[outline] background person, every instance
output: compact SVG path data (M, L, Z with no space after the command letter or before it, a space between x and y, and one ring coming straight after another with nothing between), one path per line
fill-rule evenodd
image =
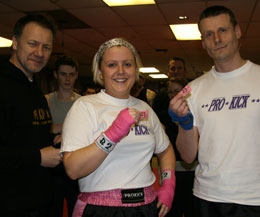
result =
M175 194L171 211L165 216L170 217L183 217L183 215L186 217L193 217L194 213L193 208L193 191L192 193L194 178L195 170L197 163L196 159L190 164L186 163L181 157L179 152L176 147L176 140L178 132L178 123L172 121L167 108L167 110L161 111L161 117L160 122L164 125L166 133L168 136L173 146L176 158L176 183ZM168 96L170 100L177 95L187 84L187 80L180 77L172 78L168 81L167 86Z
M54 141L55 146L60 148L61 135L63 123L67 113L74 102L77 99L82 96L73 91L75 83L78 77L78 64L76 60L69 56L64 55L59 57L58 57L55 63L55 68L53 74L57 81L58 86L58 90L52 93L45 95L46 99L47 99L53 121L52 130L53 135L55 136ZM68 211L68 217L72 216L73 209L76 202L79 191L77 182L70 179L66 174L62 163L59 166L52 170L53 175L54 189L54 196L51 204L49 210L49 217L62 217L63 215L64 198L66 199Z
M72 105L76 99L82 96L74 91L74 86L76 81L78 77L78 64L76 60L69 56L62 56L58 57L55 63L55 68L53 72L54 78L56 79L58 88L57 87L57 91L44 95L49 105L53 121L51 132L56 135L61 134L62 130L63 123L67 113ZM55 143L60 143L60 138L62 138L58 136Z
M186 75L186 70L185 63L184 59L183 59L179 57L174 57L169 61L168 66L168 77L169 79L173 78L178 77L185 79ZM152 106L155 112L161 121L161 112L164 111L168 110L170 100L169 99L168 95L167 88L161 88L155 97L153 101L153 106Z
M179 132L177 140L177 146L183 159L191 163L198 154L199 163L196 169L193 194L195 195L195 206L197 217L236 217L247 216L256 217L260 216L260 148L259 143L260 139L259 110L260 106L258 102L260 90L260 66L242 58L239 51L240 46L241 30L232 11L223 6L213 6L206 9L201 13L198 24L202 37L202 43L203 47L214 61L215 65L209 72L190 83L192 91L186 102L185 98L180 93L170 101L170 113L173 119L179 122Z
M168 64L168 77L171 78L182 77L180 78L186 79L186 73L187 75L185 63L184 59L183 59L179 57L174 57L171 59L170 60Z
M133 96L146 102L151 106L152 106L154 98L155 98L156 94L155 92L145 87L145 79L143 75L141 74L139 74L139 80L135 82L135 83L132 88L130 94Z
M76 101L69 112L64 123L62 146L61 151L64 155L64 165L69 176L73 179L78 179L81 193L75 207L73 216L108 216L115 217L140 215L149 217L158 216L157 209L160 208L159 216L163 217L170 209L174 193L175 183L174 167L175 163L174 151L157 117L149 105L143 101L130 96L131 89L139 75L140 60L136 50L129 42L120 38L114 38L101 45L93 60L93 70L94 80L106 88L97 94L83 97ZM157 203L154 187L155 177L151 169L150 163L153 153L157 154L164 177L163 185L159 190ZM141 111L148 111L148 117L142 114Z
M55 149L51 144L49 131L52 123L51 117L46 100L37 85L34 74L40 71L47 63L51 54L56 30L52 20L44 15L40 14L32 14L19 19L15 25L12 40L13 40L11 57L8 62L1 66L0 78L2 83L0 87L0 99L1 103L0 110L0 151L1 155L0 162L0 175L2 179L0 188L1 196L0 202L1 206L0 213L0 217L46 217L47 209L52 194L51 177L49 171L49 167L55 167L60 163L61 159L59 153L59 149Z
M92 87L87 87L83 94L83 95L87 95L96 94L98 91L97 92L96 88Z

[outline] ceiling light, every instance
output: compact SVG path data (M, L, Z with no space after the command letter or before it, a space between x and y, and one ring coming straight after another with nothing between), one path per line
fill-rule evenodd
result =
M155 4L155 1L153 0L102 0L109 6L120 6L135 5L140 5L151 4Z
M0 47L10 47L12 44L12 40L7 39L2 37L0 37Z
M177 24L175 25L170 25L170 27L177 40L201 40L201 35L198 29L198 25L196 24Z
M155 79L169 78L168 77L168 76L164 74L153 74L149 75L149 76Z
M185 20L189 18L186 16L179 16L179 18L178 16L179 20Z
M154 67L143 67L139 69L140 72L145 73L157 73L160 71Z

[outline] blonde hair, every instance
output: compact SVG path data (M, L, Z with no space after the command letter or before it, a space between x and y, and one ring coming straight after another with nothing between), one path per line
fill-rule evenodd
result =
M136 81L140 80L139 79L139 68L142 67L142 63L140 58L136 50L133 45L129 43L129 42L122 38L114 38L102 44L97 52L94 57L93 60L92 64L93 80L96 83L98 83L103 86L104 84L103 80L100 78L99 74L100 72L101 74L100 69L102 58L106 50L113 47L117 46L118 47L123 46L129 48L132 53L133 54L136 66Z

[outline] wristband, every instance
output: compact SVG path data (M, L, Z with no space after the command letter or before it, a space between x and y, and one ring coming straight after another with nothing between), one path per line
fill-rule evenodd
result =
M193 128L193 116L190 112L186 115L188 115L188 119L186 121L180 122L179 123L180 126L185 130L189 130Z
M109 153L113 150L116 144L117 143L115 143L108 139L108 138L103 132L95 141L95 143L100 149L108 154Z
M189 111L187 115L183 117L180 117L176 114L169 108L168 109L168 113L170 116L173 122L178 122L181 127L185 130L189 130L193 128L193 116L191 112Z
M171 177L172 171L174 174L174 171L168 170L164 170L162 174L162 181L167 180L165 179L170 179Z

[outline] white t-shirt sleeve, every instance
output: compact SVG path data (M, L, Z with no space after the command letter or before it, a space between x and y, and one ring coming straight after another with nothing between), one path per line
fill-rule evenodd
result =
M92 108L91 104L86 105L86 101L79 99L73 105L67 115L63 125L62 138L61 153L64 152L70 152L89 145L93 143L95 139L95 133L94 131L96 127L95 126L96 122L94 118L96 115Z
M153 110L151 109L149 112L151 116L151 119L153 126L154 133L155 143L156 144L154 153L157 154L161 153L162 152L169 146L170 142L168 136L167 136L163 127L159 119Z

